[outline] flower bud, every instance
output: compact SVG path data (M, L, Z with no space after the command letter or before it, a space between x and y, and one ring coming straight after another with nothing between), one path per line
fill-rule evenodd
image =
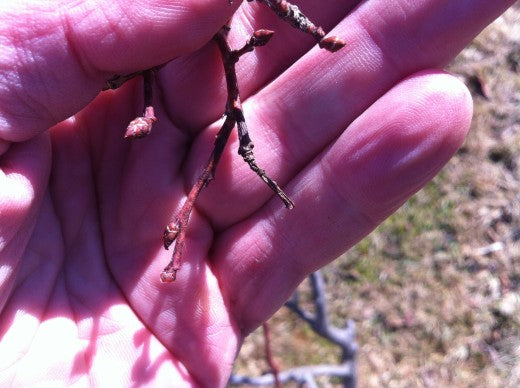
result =
M331 52L335 52L342 48L346 45L345 41L335 36L331 36L321 40L319 43L319 47Z
M138 117L130 122L125 133L124 138L135 139L143 138L150 134L152 127L153 123L157 121L156 117L154 115L154 111L152 106L147 106L145 110L144 116Z
M254 46L263 46L267 44L275 32L270 30L265 29L261 29L254 32L253 35L254 42Z
M151 119L143 117L137 117L136 119L132 120L128 126L123 138L131 139L135 139L142 138L148 135L151 131L152 126L153 122Z

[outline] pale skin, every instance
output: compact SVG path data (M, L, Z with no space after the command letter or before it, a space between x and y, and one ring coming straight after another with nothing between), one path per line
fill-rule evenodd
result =
M297 206L289 212L236 155L237 139L233 134L213 182L202 194L190 222L184 263L175 284L160 284L159 275L171 255L162 248L162 230L181 204L209 155L225 99L221 63L211 37L241 4L224 0L42 1L3 0L0 4L0 332L0 386L61 385L115 385L224 386L243 337L274 313L306 275L334 259L374 228L436 174L460 146L468 130L472 112L470 95L459 81L437 69L446 64L477 34L514 1L471 0L367 1L348 15L358 1L298 1L311 18L345 40L348 46L333 55L313 47L316 42L278 20L259 4L245 3L234 18L231 44L241 46L254 27L276 29L276 35L267 46L243 57L237 67L245 113L259 162L286 190ZM122 138L126 124L141 110L139 81L130 82L115 92L99 93L107 78L155 66L182 55L159 73L164 95L156 94L156 114L159 119L150 137L132 143Z

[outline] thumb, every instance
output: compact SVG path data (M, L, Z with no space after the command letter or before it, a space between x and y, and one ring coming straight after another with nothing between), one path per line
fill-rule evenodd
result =
M227 0L115 0L111 1L93 0L48 2L40 0L32 2L7 1L0 4L0 144L6 141L24 141L79 111L98 94L107 79L116 74L124 74L155 66L199 48L229 19L240 2L235 2L232 8Z

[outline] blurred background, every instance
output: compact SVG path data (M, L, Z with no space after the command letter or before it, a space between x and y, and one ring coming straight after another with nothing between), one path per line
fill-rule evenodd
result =
M357 363L360 387L432 387L436 386L467 387L520 387L520 2L509 11L491 25L468 46L447 69L465 82L474 97L474 117L471 130L465 144L438 176L367 238L323 270L331 321L341 327L348 318L356 321L358 350ZM297 366L339 362L340 349L314 333L308 325L286 308L282 308L270 321L274 358L282 370ZM264 357L263 335L259 330L247 338L236 363L235 373L256 377L269 370ZM340 386L339 380L320 378L317 385L324 387ZM303 298L310 293L307 280L299 287Z

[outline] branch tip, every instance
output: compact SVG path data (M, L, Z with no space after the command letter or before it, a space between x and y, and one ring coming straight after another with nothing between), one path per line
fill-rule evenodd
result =
M259 29L261 30L256 30L253 34L251 39L254 40L254 46L259 47L259 46L263 46L267 44L274 34L274 31L265 29Z
M145 137L149 135L152 129L153 123L157 122L157 119L154 114L154 110L152 106L148 106L145 108L145 112L143 116L138 117L130 122L125 132L124 137L126 139L139 139Z
M176 279L176 271L171 272L163 271L160 276L160 279L161 283L171 283L175 281Z
M336 36L329 36L331 37L323 38L319 43L319 47L326 50L330 52L335 52L339 50L345 46L346 42L342 39Z

